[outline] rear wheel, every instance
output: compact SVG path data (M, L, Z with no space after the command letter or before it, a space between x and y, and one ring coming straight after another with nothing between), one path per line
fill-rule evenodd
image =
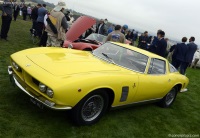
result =
M176 98L177 92L177 90L175 86L174 88L173 88L167 93L165 97L163 97L163 98L159 103L160 106L164 108L166 108L172 105Z
M77 125L90 125L95 123L98 122L105 112L108 106L108 103L109 99L107 93L103 91L95 91L85 97L76 105L72 111L72 115L73 119Z

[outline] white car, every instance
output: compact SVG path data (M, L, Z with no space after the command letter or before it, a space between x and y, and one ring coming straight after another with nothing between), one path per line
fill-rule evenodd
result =
M193 63L195 59L195 58L199 58L200 59L200 52L199 48L195 53L193 59ZM196 67L200 67L200 61L199 60L196 66Z

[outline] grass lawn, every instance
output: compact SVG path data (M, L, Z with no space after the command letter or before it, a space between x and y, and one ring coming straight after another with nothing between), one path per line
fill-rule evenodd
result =
M9 55L20 50L37 46L32 44L29 35L29 30L31 26L31 22L29 21L17 20L16 22L12 21L8 41L0 40L0 137L4 138L7 137L28 137L43 138L50 137L54 138L59 137L82 138L80 137L89 138L106 138L111 137L115 138L152 137L166 137L171 136L168 134L200 134L200 70L188 69L187 72L190 82L188 87L189 91L185 93L178 94L177 98L172 107L165 109L159 107L154 104L145 105L109 111L97 124L90 126L76 127L70 120L68 113L63 111L53 111L49 109L40 109L29 101L29 97L18 88L11 85L7 71L7 67L9 64Z

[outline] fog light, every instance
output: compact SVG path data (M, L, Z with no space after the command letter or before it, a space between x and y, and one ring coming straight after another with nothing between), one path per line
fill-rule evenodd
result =
M44 91L45 93L47 89L46 85L45 85L41 83L39 83L39 90L44 93Z
M53 90L52 90L49 88L47 88L46 94L51 98L53 98L54 93Z

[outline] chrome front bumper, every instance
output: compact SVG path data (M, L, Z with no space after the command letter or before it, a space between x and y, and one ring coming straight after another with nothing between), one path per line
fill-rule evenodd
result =
M36 96L30 92L27 91L29 90L25 90L27 89L23 87L17 80L13 74L14 74L14 72L11 66L8 66L8 74L9 74L11 79L13 79L14 83L31 98L36 101L47 107L51 109L58 110L69 110L73 108L69 106L64 106L56 105L55 103L48 100L44 98L45 97L40 98L37 96Z
M181 93L186 92L189 90L186 88L184 89L183 89L180 91Z

